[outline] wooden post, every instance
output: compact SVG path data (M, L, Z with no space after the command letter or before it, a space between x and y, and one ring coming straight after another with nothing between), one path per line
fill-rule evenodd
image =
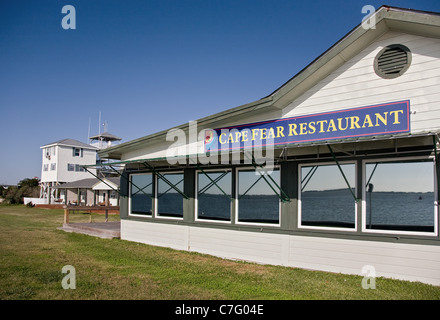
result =
M66 205L65 207L64 205L64 224L68 224L69 222L69 210Z

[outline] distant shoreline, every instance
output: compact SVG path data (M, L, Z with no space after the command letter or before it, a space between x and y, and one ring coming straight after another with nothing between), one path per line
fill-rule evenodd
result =
M410 192L402 191L387 191L375 190L371 193L392 193L411 194L432 194L435 192L433 191L408 191ZM337 189L317 190L312 190L302 191L302 193L313 192L335 192L350 191L346 188L342 189ZM353 188L352 188L353 190L355 189Z

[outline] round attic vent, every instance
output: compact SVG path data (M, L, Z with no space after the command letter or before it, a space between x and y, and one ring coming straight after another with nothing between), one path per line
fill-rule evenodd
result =
M411 53L409 49L405 46L398 44L394 44L386 47L379 52L375 59L374 63L374 67L376 74L385 79L390 79L398 77L404 73L409 67L411 63Z

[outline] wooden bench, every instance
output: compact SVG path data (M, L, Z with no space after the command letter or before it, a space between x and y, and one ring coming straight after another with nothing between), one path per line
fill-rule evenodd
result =
M109 210L119 210L119 206L85 206L69 205L65 205L63 206L64 212L64 224L68 224L69 222L69 215L71 211L73 212L77 211L77 212L81 211L90 213L90 221L88 222L92 222L92 217L91 215L92 211L105 211L105 222L109 221L108 220L108 214Z

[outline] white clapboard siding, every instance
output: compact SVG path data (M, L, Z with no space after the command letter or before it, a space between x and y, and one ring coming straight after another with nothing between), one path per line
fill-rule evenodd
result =
M327 98L331 98L343 100L353 99L353 97L361 97L365 95L365 91L374 90L374 95L381 95L387 92L397 92L402 93L400 91L406 92L410 89L419 90L414 92L415 95L419 91L429 91L429 87L434 86L438 86L440 83L438 76L440 73L440 65L436 68L430 68L426 70L420 70L417 74L412 76L405 74L401 75L402 80L406 79L408 81L400 82L394 82L392 78L387 81L390 81L388 85L383 87L377 87L377 81L364 79L348 86L345 83L338 86L334 86L330 89L323 89L307 99L307 103L320 104L325 104ZM424 81L425 86L421 87L419 85L419 81ZM421 65L415 66L421 69ZM414 95L412 91L410 95ZM372 77L377 77L376 75ZM436 93L435 91L431 93Z
M412 111L416 111L415 115L411 115L411 124L412 132L433 130L437 128L440 117L440 61L440 39L430 38L394 32L388 32L307 91L283 110L283 117L287 117L331 111L378 104L386 102L397 101L409 99ZM374 73L374 58L381 49L390 44L404 44L409 48L412 54L412 63L409 69L401 76L394 79L382 79ZM437 119L437 126L433 125Z
M193 251L219 256L224 258L244 260L270 264L281 264L282 258L283 238L278 235L238 231L207 228L197 228L193 227L190 231L190 250Z
M438 59L440 47L433 45L433 39L429 38L418 37L412 41L407 42L405 41L399 41L398 36L394 41L382 40L377 41L372 45L368 47L360 53L354 58L349 60L341 67L332 73L333 78L337 81L333 83L331 76L321 81L324 84L328 84L328 89L341 84L338 80L343 81L344 78L349 77L355 77L360 74L367 76L368 71L374 66L370 62L382 48L392 43L397 43L405 45L412 48L417 47L417 51L411 53L417 57L416 61L412 62L411 67ZM405 35L405 37L410 37L410 35ZM349 74L344 74L345 72L349 72ZM414 72L417 70L411 70Z
M355 274L359 274L365 265L370 265L374 267L376 272L376 276L380 276L413 281L419 281L438 285L440 282L440 248L436 246L390 243L366 241L356 241L340 239L327 239L311 237L292 237L290 245L290 261L293 266L318 270Z
M376 88L376 85L371 82L366 82L362 84L353 84L349 89L346 87L340 87L327 94L319 94L319 96L309 98L307 103L312 103L317 106L322 105L321 112L336 110L329 107L332 102L343 103L346 101L351 101L363 98L366 92L370 92L370 97L374 97L375 101L388 99L391 97L396 100L406 100L409 91L411 94L411 99L421 95L432 86L433 87L438 88L440 83L440 78L433 78L440 73L440 65L438 69L430 70L424 73L426 77L425 79L416 79L401 83L389 84L389 85ZM419 88L417 85L421 81L429 81L428 87Z
M167 158L172 158L176 156L191 154L196 154L203 145L203 140L199 141L190 141L190 143L182 144L189 138L188 135L183 135L185 136L179 137L183 141L167 141L165 136L156 142L152 143L145 144L138 148L132 151L124 153L122 160L135 160L144 159ZM176 136L170 133L170 139Z
M384 277L412 281L418 281L435 285L440 285L440 246L435 246L342 239L274 234L223 229L208 228L182 225L151 223L140 221L121 220L121 239L181 250L193 251L229 259L249 261L258 263L278 265L340 273L362 275L362 267L367 266L373 266L377 277Z
M121 239L154 245L163 247L167 247L179 250L188 250L188 227L168 224L159 224L135 221L123 220L121 222Z

